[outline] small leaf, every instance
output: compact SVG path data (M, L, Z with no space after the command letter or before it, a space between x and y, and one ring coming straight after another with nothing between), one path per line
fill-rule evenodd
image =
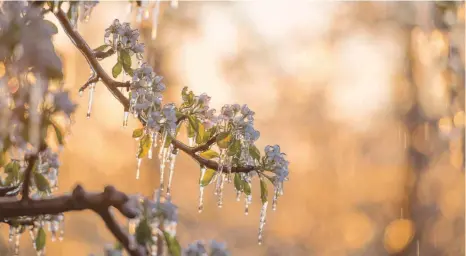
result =
M211 169L206 169L206 170L204 174L201 178L200 184L203 188L204 187L210 184L215 174L215 170Z
M197 132L196 141L197 144L202 144L204 141L205 134L205 130L204 125L200 122L198 120L197 124L198 128Z
M241 191L243 191L243 183L242 181L239 173L235 173L234 179L234 183L236 190Z
M4 169L5 173L9 174L10 173L18 173L20 168L20 166L18 162L19 161L12 161L10 162L6 165Z
M210 150L205 151L201 153L200 154L201 157L207 159L211 159L219 157L219 154L215 151L208 149Z
M50 124L51 124L55 132L56 138L57 138L57 142L61 145L64 145L64 133L60 126L51 120L50 119Z
M147 219L142 219L136 228L136 233L135 231L136 240L139 244L144 245L148 242L152 241L152 230L149 224L148 223Z
M252 144L249 148L249 152L252 158L258 161L260 161L260 152L256 146Z
M137 138L141 137L144 133L144 128L138 128L134 130L132 134L133 139L134 138Z
M50 191L49 182L41 173L35 172L34 174L34 178L35 184L38 190L42 192Z
M46 235L45 230L41 227L38 231L36 239L35 238L35 242L36 250L38 251L42 250L45 246L46 242Z
M197 120L194 116L189 115L188 118L189 124L194 131L197 132L199 127L198 126L199 122Z
M123 67L130 68L131 68L132 62L131 57L128 51L126 50L121 50L120 53L119 58L120 56L120 61L118 62L122 63Z
M117 62L112 69L112 74L114 78L118 77L122 71L122 64L119 62Z
M261 178L260 181L261 195L261 199L263 204L267 202L268 201L267 196L268 198L268 190L267 185L265 180Z
M130 76L132 77L134 73L134 70L130 67L123 65L123 68L126 73Z
M218 147L223 149L228 147L231 141L232 136L231 135L229 132L223 132L219 134L218 134L216 139Z
M96 51L105 51L109 46L110 48L110 45L104 44L100 46L93 50Z
M240 141L235 139L230 145L228 148L228 153L227 151L228 156L233 156L237 154L241 151L241 143Z
M190 121L187 125L187 132L188 138L193 138L195 136L196 132L194 128L191 124Z
M249 184L245 181L241 182L243 183L243 191L246 195L250 195L251 193L251 188Z
M152 144L150 136L146 134L140 139L139 148L139 152L137 157L139 158L139 159L144 157L147 156L147 155Z
M169 233L164 231L164 236L166 241L170 256L181 256L181 247L179 243L176 238L177 237L172 237Z

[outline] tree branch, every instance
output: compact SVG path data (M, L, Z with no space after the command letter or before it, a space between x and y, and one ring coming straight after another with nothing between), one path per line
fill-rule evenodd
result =
M107 186L102 193L92 193L86 192L79 184L73 191L71 195L64 195L56 197L38 200L26 199L28 203L24 203L22 200L4 201L0 202L0 219L8 223L7 218L22 216L52 215L65 212L87 210L91 210L99 214L106 224L109 229L118 240L132 256L138 256L147 255L146 249L142 246L131 247L128 234L122 230L111 214L108 208L113 207L120 211L126 218L135 218L138 214L126 204L129 199L127 195L117 190L112 186Z
M16 185L7 187L0 187L0 197L11 196L17 195L19 193L20 189L21 184Z
M100 60L101 60L108 57L113 55L115 52L115 50L114 49L110 49L107 51L98 51L94 50L93 52L96 58Z
M112 79L105 71L99 63L94 52L85 41L78 32L74 30L65 14L61 9L55 15L63 27L66 33L84 56L92 69L114 96L123 106L126 112L129 108L129 101L118 89L118 87L128 87L127 83L118 82ZM210 142L210 145L199 147L194 150L178 140L174 139L172 141L173 146L183 151L201 164L210 169L217 170L219 166L217 162L205 159L195 153L204 147L207 147L214 143L214 141ZM231 173L242 172L246 173L258 169L257 167L251 166L246 166L242 167L232 167ZM182 117L176 122L179 123L186 117ZM142 119L141 123L145 123Z

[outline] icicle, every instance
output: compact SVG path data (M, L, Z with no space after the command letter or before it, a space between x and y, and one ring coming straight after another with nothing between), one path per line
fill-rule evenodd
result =
M148 158L151 159L152 159L153 153L153 149L154 147L152 145L155 143L154 138L154 132L151 132L151 146L149 149L148 154Z
M151 34L152 40L155 40L157 36L157 32L158 20L160 5L160 0L156 0L156 2L153 11L152 16L153 14L152 30Z
M274 190L274 194L272 202L272 210L275 211L277 206L277 202L279 193L279 191L277 187L275 187Z
M136 175L136 179L139 179L140 175L140 168L142 160L143 159L139 158L137 160L137 168Z
M78 16L78 8L77 3L74 4L70 3L71 12L71 16L70 21L71 25L74 30L77 30Z
M90 118L91 114L91 112L93 100L95 85L95 83L91 83L89 87L89 98L87 114L87 118Z
M79 90L78 93L81 98L83 95L83 90Z
M51 222L51 239L53 243L56 239L56 234L59 228L59 225L58 221L54 220L52 221Z
M58 218L59 218L59 235L58 239L60 242L63 241L64 237L64 215L62 214L60 214Z
M202 186L201 181L202 181L205 174L207 168L204 165L203 167L202 165L201 170L199 189L199 204L198 209L199 213L202 212L203 208L203 204L204 186Z
M34 249L36 249L35 241L36 237L34 233L34 229L32 226L29 230L29 234L31 239L33 242L32 244Z
M236 201L238 201L239 203L241 196L242 192L240 190L236 190Z
M260 214L259 232L258 233L258 244L261 245L263 241L263 232L264 226L266 222L266 215L268 202L264 202L266 203L263 203Z
M16 232L16 228L12 226L10 226L9 229L9 242L12 242L13 240L14 235L15 237Z
M160 147L159 155L158 156L159 160L161 160L164 152L162 151L164 151L164 147L167 137L167 133L164 129L162 136L162 141Z
M217 195L219 195L221 187L222 185L223 187L224 176L221 174L223 174L223 170L225 158L225 150L221 148L220 152L218 166L217 173L218 173L216 185L214 194Z
M221 173L219 176L220 183L218 191L217 206L220 208L222 208L223 204L223 193L224 187L225 175L226 175L225 173Z
M178 149L175 149L173 153L172 153L170 158L171 158L169 173L169 177L167 187L167 196L169 196L171 192L171 188L172 180L174 173L176 157L178 153Z
M19 231L20 227L18 227L17 229L16 227L15 236L14 253L14 255L19 255L20 239L20 237L21 235Z
M245 215L248 215L249 211L249 205L251 204L252 200L252 195L250 194L251 195L246 195L245 200ZM252 191L252 185L250 177L246 177L246 180L248 184Z
M175 9L178 8L179 3L178 0L171 0L171 7Z
M131 234L128 238L129 242L128 240L128 247L132 250L134 250L137 246L136 240L134 236L132 235Z
M128 111L125 111L124 114L123 127L127 127L128 123L129 113Z
M136 21L138 24L142 22L142 18L143 10L141 7L138 7L136 15Z

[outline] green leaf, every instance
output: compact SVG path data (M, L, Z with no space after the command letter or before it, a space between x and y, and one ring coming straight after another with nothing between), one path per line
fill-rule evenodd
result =
M194 128L191 124L191 123L190 121L187 125L187 132L188 138L193 138L195 136L196 132ZM189 121L189 116L188 119Z
M147 219L142 219L136 228L135 234L137 242L142 245L144 245L148 242L152 241L152 230L149 224L148 223Z
M219 134L218 133L216 140L218 147L223 149L228 147L231 141L232 137L230 133L228 132L223 132Z
M181 247L179 243L176 238L176 237L171 236L169 233L164 231L164 236L166 241L170 256L181 256Z
M51 120L50 119L50 124L51 124L55 132L56 138L57 138L57 142L61 145L64 145L64 133L61 127L57 124Z
M140 158L144 158L148 154L149 150L152 145L151 139L150 135L146 134L140 140L139 148L139 152L137 157L140 159Z
M109 46L110 48L110 45L104 44L100 46L93 50L96 51L105 51Z
M260 152L256 146L252 144L249 148L249 152L252 158L258 161L260 161Z
M197 123L198 127L196 139L196 143L198 144L202 144L204 142L205 136L205 130L204 125L200 122L198 121Z
M250 195L251 193L251 188L249 184L245 181L243 179L243 191L246 195Z
M189 115L188 118L189 124L194 131L197 132L199 127L198 126L199 122L197 120L194 116Z
M35 238L35 242L36 250L38 251L42 250L45 246L46 242L46 235L45 230L41 227L38 231L36 239Z
M219 154L217 152L210 149L201 153L200 154L201 157L207 159L211 159L219 157Z
M117 250L122 251L124 248L122 244L118 242L116 242L114 246L114 249Z
M260 181L261 195L261 199L263 204L267 202L268 201L267 196L268 198L268 191L267 184L265 180L261 178Z
M215 174L215 170L211 169L206 169L206 170L204 174L201 178L200 183L201 186L204 187L210 184Z
M235 173L234 179L234 183L236 190L241 191L243 191L243 183L242 181L239 173Z
M34 174L34 179L37 189L42 192L50 191L49 181L40 173L36 172Z
M10 162L6 165L4 169L5 173L9 174L10 173L18 173L20 169L20 165L19 165L18 161L12 161Z
M134 73L134 71L131 67L125 66L123 66L124 71L130 76L132 77Z
M120 58L119 62L122 63L123 67L127 68L131 68L132 62L131 57L128 51L129 50L121 50L120 53L119 58Z
M233 156L237 154L241 151L241 142L238 140L234 139L233 141L228 148L227 155L229 156Z
M114 78L118 77L118 76L122 71L122 64L119 62L117 62L112 69L112 74Z
M132 134L133 139L134 138L137 138L141 137L144 133L144 128L138 128L134 130Z

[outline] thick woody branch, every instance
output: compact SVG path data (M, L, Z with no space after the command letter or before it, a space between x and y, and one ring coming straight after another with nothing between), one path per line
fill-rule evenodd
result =
M26 201L18 200L1 201L0 206L0 218L5 222L9 222L4 219L21 216L22 217L44 215L52 215L65 212L87 210L91 210L99 214L106 224L109 229L118 240L132 256L139 256L148 254L143 246L131 247L128 234L124 231L121 228L110 213L110 207L114 207L123 214L126 218L136 218L137 212L126 204L129 199L127 195L108 185L102 193L94 193L86 192L79 184L73 191L71 195L66 195L45 199L36 200L28 199Z

